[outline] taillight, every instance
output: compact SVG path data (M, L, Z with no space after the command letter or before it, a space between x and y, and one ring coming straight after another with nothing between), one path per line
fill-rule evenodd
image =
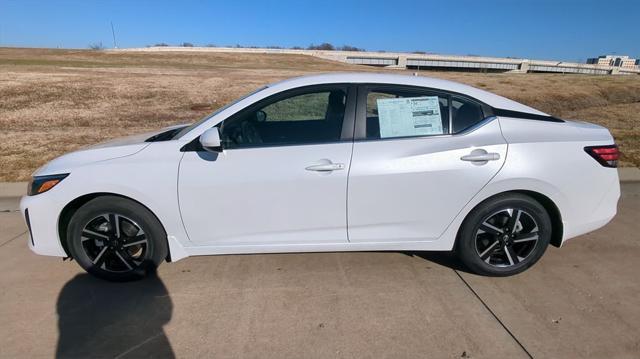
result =
M618 149L617 145L606 145L604 146L589 146L584 148L584 150L602 165L602 166L616 168L620 153Z

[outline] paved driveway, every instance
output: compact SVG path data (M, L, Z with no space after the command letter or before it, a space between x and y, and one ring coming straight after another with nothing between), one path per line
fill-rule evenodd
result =
M64 357L138 357L142 356L213 357L358 357L510 357L549 357L638 358L640 345L640 184L625 184L619 214L606 228L569 242L563 249L551 248L533 269L512 278L486 278L467 273L444 253L349 253L250 255L189 258L173 264L161 266L156 277L136 283L107 283L85 275L75 263L31 254L26 245L27 237L18 212L0 212L0 357L51 357L57 353ZM0 205L8 208L16 204L14 199L1 199Z

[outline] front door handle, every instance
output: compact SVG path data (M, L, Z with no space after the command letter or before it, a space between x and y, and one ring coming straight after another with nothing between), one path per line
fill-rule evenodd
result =
M341 163L332 163L331 161L325 160L324 159L323 163L318 164L309 166L305 168L306 170L310 171L325 172L329 172L337 170L342 170L345 168L345 164Z
M489 161L500 160L500 153L489 153L482 149L475 149L470 154L462 156L460 159L464 161L469 161L478 164L484 164Z

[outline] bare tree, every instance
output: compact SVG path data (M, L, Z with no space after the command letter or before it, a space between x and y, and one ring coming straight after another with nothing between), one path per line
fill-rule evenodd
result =
M316 45L312 44L306 49L311 50L335 50L335 47L331 44L326 42L319 45Z
M349 45L344 45L336 49L342 51L352 51L361 52L366 50L364 49Z

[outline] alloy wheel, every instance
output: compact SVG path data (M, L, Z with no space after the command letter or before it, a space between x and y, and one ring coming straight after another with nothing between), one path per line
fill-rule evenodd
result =
M482 261L492 266L503 268L517 265L528 258L534 251L538 242L539 236L539 228L537 223L533 216L525 210L520 208L507 208L494 213L488 216L479 226L475 235L475 244L476 252Z
M82 248L88 257L95 266L106 271L120 273L133 271L142 265L149 249L147 235L137 223L128 217L114 213L105 213L94 218L87 223L82 230L81 239Z

